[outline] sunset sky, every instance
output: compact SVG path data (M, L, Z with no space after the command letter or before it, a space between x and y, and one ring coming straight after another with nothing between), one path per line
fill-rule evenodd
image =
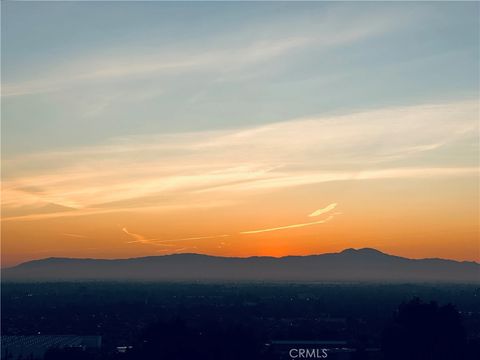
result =
M188 252L227 256L318 254L370 246L388 253L415 258L432 257L479 261L479 3L388 3L293 3L29 2L2 2L2 266L11 266L27 260L48 257L120 258Z

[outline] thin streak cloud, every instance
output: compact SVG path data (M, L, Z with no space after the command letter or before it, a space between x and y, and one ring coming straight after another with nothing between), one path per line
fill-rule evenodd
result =
M240 234L254 234L266 232L276 231L294 228L299 228L309 226L326 223L330 221L334 218L334 215L330 215L330 216L323 220L318 221L314 222L295 224L284 226L272 228L262 229L247 231L240 232Z
M336 208L337 204L338 203L332 203L323 208L317 210L308 215L310 217L315 217L328 212Z
M189 241L194 240L211 239L228 237L232 235L224 234L223 234L221 235L206 236L194 237L185 238L173 239L159 240L155 240L156 243L173 242Z
M154 242L154 241L158 239L149 239L142 235L130 232L129 232L127 228L123 227L122 230L123 232L135 240L129 241L126 243L138 243L150 245L155 245Z
M50 152L6 158L4 162L7 178L2 179L3 221L40 219L126 211L151 210L171 210L197 207L206 208L236 205L245 200L245 196L292 187L342 181L360 181L378 179L419 179L433 177L466 177L479 176L474 150L478 151L477 133L478 102L462 101L455 103L380 109L337 116L323 116L280 122L243 129L132 137L114 140L109 144L60 152ZM461 165L452 164L443 152L446 147L464 160ZM39 191L24 191L33 187Z
M169 249L163 250L158 250L155 252L162 253L167 253L171 254L176 253L183 252L187 250L193 250L198 248L195 246L191 247L184 247L172 250L167 250Z
M79 234L67 233L63 233L62 235L70 237L79 238L88 238L87 236Z
M127 228L123 227L122 231L129 236L135 240L126 242L130 244L137 243L149 245L168 247L174 247L174 244L167 244L170 243L198 240L211 239L219 238L223 238L231 236L227 234L207 236L190 237L186 238L170 239L164 239L164 240L153 238L147 238L143 235L130 232ZM170 250L166 249L165 252Z

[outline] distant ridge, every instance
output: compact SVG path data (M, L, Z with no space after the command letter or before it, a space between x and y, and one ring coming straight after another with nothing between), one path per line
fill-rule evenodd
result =
M315 281L369 281L392 282L468 282L480 283L480 264L473 262L463 262L441 259L410 259L386 254L378 250L370 248L346 249L338 253L301 256L288 256L279 258L269 257L250 257L246 258L224 257L188 253L113 260L100 259L49 258L26 262L14 267L2 270L2 281L64 281L87 280L129 280L152 281Z

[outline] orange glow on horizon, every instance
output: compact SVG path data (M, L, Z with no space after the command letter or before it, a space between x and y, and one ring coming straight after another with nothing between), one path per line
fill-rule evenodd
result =
M469 143L476 128L471 124L478 114L478 105L470 100L456 103L377 110L335 117L293 120L248 129L140 137L116 144L26 155L8 160L5 165L8 175L2 184L2 266L9 266L33 259L55 256L69 257L122 258L190 252L223 256L278 256L318 254L352 248L372 247L387 253L413 258L432 257L479 261L479 171L472 163L455 163L479 144ZM393 122L390 128L383 123L386 118ZM450 139L452 133L461 137Z
M348 187L342 186L344 194L336 209L320 215L318 219L328 219L330 214L338 210L338 214L329 221L304 227L282 229L266 232L242 234L245 230L281 227L287 225L308 222L310 213L320 207L333 202L326 194L338 187L338 184L330 184L323 189L299 188L296 193L301 203L290 202L291 190L287 193L278 192L249 199L243 204L225 208L213 208L203 211L183 209L172 212L138 211L33 220L3 221L2 267L11 266L27 260L54 256L62 257L122 258L189 252L223 256L270 256L305 255L337 252L347 248L371 247L391 254L413 258L439 257L461 260L479 261L478 241L479 235L477 201L469 196L475 185L470 181L463 181L453 196L436 199L436 190L427 182L398 191L401 182L380 183L376 181ZM316 194L315 198L325 198L329 200L322 203L303 197L304 194ZM368 203L367 199L373 196L383 199L383 203ZM385 192L394 188L396 192L386 196ZM457 209L451 212L444 210L451 208Z

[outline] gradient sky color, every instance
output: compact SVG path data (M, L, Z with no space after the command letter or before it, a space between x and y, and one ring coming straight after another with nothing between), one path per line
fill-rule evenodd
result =
M337 251L350 247L373 247L386 252L409 257L437 257L479 261L479 4L475 2L364 2L278 2L250 3L228 2L6 2L2 4L2 267L28 260L53 256L113 258L191 252L228 256L310 254Z

